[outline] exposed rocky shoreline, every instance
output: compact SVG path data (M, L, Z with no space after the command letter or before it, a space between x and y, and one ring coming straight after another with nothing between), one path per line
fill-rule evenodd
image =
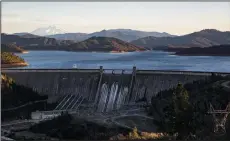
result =
M20 67L24 67L29 65L29 64L25 62L23 63L19 63L5 64L1 64L1 68L9 68Z

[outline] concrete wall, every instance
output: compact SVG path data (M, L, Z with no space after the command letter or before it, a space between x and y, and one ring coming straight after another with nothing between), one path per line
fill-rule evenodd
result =
M100 93L101 87L104 83L108 83L109 91L113 83L117 82L118 86L118 89L126 87L128 88L128 95L126 98L126 103L133 102L141 98L145 95L150 102L151 97L155 95L160 91L175 87L180 81L183 84L197 80L204 79L212 73L193 72L159 71L138 71L134 70L131 74L105 74L102 70L72 70L74 69L66 70L20 70L2 70L2 72L13 78L18 84L24 85L32 88L36 91L42 95L48 95L50 99L53 99L53 101L57 101L59 97L63 97L63 95L72 94L81 94L87 100L93 102L98 103L100 97Z
M60 70L49 71L43 70L45 71L32 71L34 70L24 71L21 70L17 71L6 71L6 70L2 72L5 73L9 76L13 78L18 84L26 86L31 88L35 91L42 95L48 95L50 100L48 101L53 102L57 101L59 97L69 94L81 94L85 97L91 100L95 97L95 91L97 91L97 87L100 76L100 72L99 74L98 71L93 72L65 71L58 71Z

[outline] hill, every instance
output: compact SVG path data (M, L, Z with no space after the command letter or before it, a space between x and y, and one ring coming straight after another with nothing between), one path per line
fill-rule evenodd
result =
M1 44L1 52L8 52L21 53L25 52L25 50L13 44Z
M230 33L229 31L225 32L223 32L213 29L207 29L196 32L182 36L170 37L154 37L152 36L146 37L132 41L131 43L136 45L146 47L152 49L163 49L161 50L170 49L182 48L197 47L208 47L216 45L229 44L230 44Z
M12 53L8 52L2 52L1 55L1 66L2 68L9 67L25 66L29 65L20 57Z
M125 41L129 42L130 41L145 37L149 36L160 37L170 37L175 36L164 32L163 33L157 32L148 32L135 30L127 29L111 29L109 30L103 30L98 32L88 33L90 34L82 33L73 33L57 34L48 36L56 39L67 40L82 41L95 36L96 37L112 37Z
M186 55L201 56L207 56L205 55L212 56L230 56L230 45L221 45L217 46L214 46L206 48L195 47L191 48L187 48L179 51L174 54L178 55Z
M74 42L70 41L62 40L57 40L53 38L41 37L36 36L34 37L30 37L35 35L30 34L24 34L20 36L16 35L13 35L1 34L1 40L3 44L9 44L13 43L19 46L66 46Z
M139 51L143 51L147 50L145 48L136 46L127 42L125 42L121 40L115 38L109 37L92 37L84 41L73 44L67 47L72 51L94 51L111 52L109 51L116 52L128 52Z

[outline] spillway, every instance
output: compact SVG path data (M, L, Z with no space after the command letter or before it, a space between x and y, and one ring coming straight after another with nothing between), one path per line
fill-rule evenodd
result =
M13 78L17 83L31 88L35 91L42 95L48 95L51 102L59 102L55 109L56 110L76 109L83 104L87 105L91 105L91 108L98 112L107 112L120 109L124 105L130 104L134 104L141 99L146 98L147 102L150 102L152 96L157 95L160 91L169 89L175 87L179 82L185 84L196 80L205 79L213 73L195 72L189 72L167 71L142 71L138 70L134 67L131 73L123 73L126 71L122 70L120 73L116 73L112 70L113 73L109 73L101 67L100 69L90 70L68 69L54 70L46 69L10 69L2 70L2 72ZM220 73L223 75L230 75L227 73Z

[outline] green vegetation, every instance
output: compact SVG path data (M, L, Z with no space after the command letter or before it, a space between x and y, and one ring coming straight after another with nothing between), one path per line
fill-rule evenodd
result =
M147 50L145 48L136 46L127 42L125 42L121 40L115 38L109 37L92 37L88 39L87 40L76 43L69 46L68 47L70 50L75 51L95 51L110 52L108 51L120 52L124 51L125 52L139 51L143 51Z
M193 128L190 122L192 115L192 107L188 100L189 98L189 97L187 90L181 85L183 84L178 84L178 85L175 89L172 96L172 100L169 104L165 111L165 115L168 120L166 125L168 125L167 128L168 132L171 134L178 133L178 137L179 139L183 139L185 137L191 132L192 132Z
M25 63L24 59L23 59L20 57L15 55L15 54L7 52L2 52L1 55L1 64L8 64L21 63Z
M133 130L126 135L120 134L116 136L110 138L110 140L140 140L138 139L145 140L157 139L160 140L158 139L163 140L163 139L165 140L169 139L169 136L167 134L159 133L154 133L142 132L138 132L137 128L135 128L137 127L133 128Z
M168 133L170 135L176 135L178 139L187 139L190 135L194 135L198 139L203 139L207 137L213 136L213 128L212 115L207 113L209 109L209 104L211 103L215 109L225 109L227 105L230 100L230 96L229 92L225 91L220 84L223 80L225 81L230 79L229 77L225 77L213 75L205 80L201 80L190 83L183 86L180 83L176 88L160 92L157 96L152 98L152 104L150 110L150 114L155 118L154 123L157 125L159 133L160 132ZM230 133L229 126L230 125L226 125L227 134L221 138L223 139L230 139L228 134Z
M13 52L18 53L22 53L26 50L24 50L20 47L19 47L14 44L1 44L1 52L10 52L14 53Z
M7 74L2 74L2 90L1 88L2 101L1 103L2 109L6 108L15 107L24 104L28 102L39 100L47 99L47 97L45 96L41 96L36 92L33 91L32 88L30 88L20 85L16 84L14 80L6 75Z
M77 119L76 115L74 118L70 115L67 113L63 113L63 115L47 121L45 121L36 125L32 126L30 130L31 131L35 133L41 133L54 138L58 138L62 140L107 140L112 136L118 135L120 133L126 133L126 134L131 131L130 130L123 128L115 126L109 126L96 123L88 121L84 119Z
M16 84L14 80L6 75L7 74L1 74L1 81L2 79L1 88L1 107L2 109L6 109L20 106L27 103L40 100L44 100L47 99L47 96L41 96L36 92L35 92L30 88L20 85ZM37 104L32 105L34 106L28 105L30 106L25 107L10 111L2 111L2 120L9 118L15 118L19 116L21 117L23 115L28 117L30 114L30 112L44 108L44 103L39 103Z
M230 45L219 45L217 46L213 46L206 48L198 47L194 47L180 50L174 54L178 55L189 55L204 56L202 55L211 56L230 56L230 51L229 49Z

